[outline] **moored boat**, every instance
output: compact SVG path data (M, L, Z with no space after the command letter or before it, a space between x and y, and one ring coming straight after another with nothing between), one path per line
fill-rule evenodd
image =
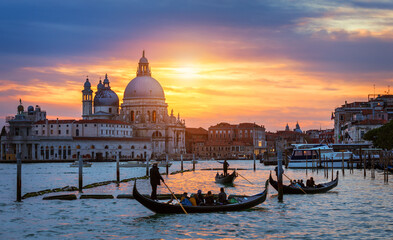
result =
M233 171L233 173L226 176L222 176L217 174L215 177L215 181L216 183L225 184L233 184L234 181L238 174L237 175L236 171Z
M183 206L187 213L204 213L215 212L238 211L248 209L263 203L266 199L268 188L268 181L266 181L265 186L265 190L261 193L252 196L242 197L236 197L237 203L231 203L222 205L188 206ZM135 180L133 191L133 195L136 200L144 206L152 211L156 213L162 213L166 214L175 213L185 213L179 204L172 204L159 202L151 199L140 194L137 189Z
M303 187L292 185L283 185L283 193L286 194L309 194L324 193L334 188L338 185L338 170L337 172L336 179L330 182L319 184L315 186L317 187ZM269 180L270 184L278 191L278 185L277 181L273 180L273 179L270 173Z
M345 152L334 152L333 148L330 147L324 144L293 144L294 148L288 164L288 168L302 168L300 169L318 167L336 168L340 168L344 165L345 168L349 167L351 163L351 158L352 160L356 159L352 152L347 151ZM357 163L352 163L355 168Z
M70 167L79 167L79 161L76 161L71 164L70 163ZM92 165L92 163L88 162L83 162L83 167L91 167Z

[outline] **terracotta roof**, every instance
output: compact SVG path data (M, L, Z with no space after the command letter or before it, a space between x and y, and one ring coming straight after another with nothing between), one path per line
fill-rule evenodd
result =
M57 124L72 123L76 121L77 120L71 119L69 120L48 120L48 124ZM35 124L46 124L46 120L41 120L34 123Z
M99 119L94 119L90 120L80 120L75 122L80 124L87 123L101 123L116 124L131 125L133 124L129 123L123 121L115 120Z
M370 119L361 121L358 122L353 124L356 125L382 125L387 123L388 122L387 120L377 119Z
M186 133L195 134L202 134L207 135L208 133L209 132L205 129L201 127L199 128L187 128L185 129Z
M150 138L146 137L135 137L131 138L121 137L73 137L74 140L78 140L95 141L135 141L150 141Z

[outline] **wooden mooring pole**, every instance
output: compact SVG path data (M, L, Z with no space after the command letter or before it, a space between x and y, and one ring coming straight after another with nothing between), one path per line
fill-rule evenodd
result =
M367 156L366 153L363 159L363 166L364 174L364 178L366 178L366 162Z
M375 167L374 156L372 156L371 163L371 178L374 179L375 179Z
M78 153L79 173L79 192L84 192L82 191L83 185L83 160L80 154L81 153Z
M21 157L21 153L19 153L21 152L17 153L17 197L16 197L18 202L21 202L21 183L22 185L21 180L21 172L22 164Z
M306 154L306 177L308 174L308 157Z
M332 157L331 161L332 167L331 168L332 172L331 173L331 178L333 182L334 174L334 158Z
M119 165L120 157L120 151L116 158L116 179L118 186L120 182L120 169Z
M168 158L168 154L166 154L166 173L168 176L169 172L169 167Z
M183 173L183 154L181 154L181 170Z
M149 176L149 157L147 157L146 160L146 176Z
M282 163L282 153L279 151L277 155L277 171L278 189L278 199L280 202L283 201L283 181L282 176L283 172Z
M256 171L256 156L254 152L253 157L253 161L254 159L253 164L253 170Z
M193 166L193 171L195 171L195 154L193 154L193 158L192 162Z
M345 173L344 170L345 172L344 167L344 152L342 152L342 174L344 177ZM347 162L347 164L348 164L348 163Z

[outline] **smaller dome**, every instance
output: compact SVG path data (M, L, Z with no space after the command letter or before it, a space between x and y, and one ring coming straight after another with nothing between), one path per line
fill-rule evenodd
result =
M28 108L28 112L34 112L34 107L33 106L29 106Z
M97 91L99 91L103 89L104 87L104 85L103 85L101 80L100 80L98 85L97 86Z
M113 91L109 89L102 89L102 90L97 92L94 98L94 106L113 106L118 107L119 105L119 99L116 93Z
M91 87L91 83L90 83L88 78L87 78L85 83L84 84L84 88L86 89L90 89Z
M24 109L23 105L19 105L17 108L18 112L23 112L24 110Z

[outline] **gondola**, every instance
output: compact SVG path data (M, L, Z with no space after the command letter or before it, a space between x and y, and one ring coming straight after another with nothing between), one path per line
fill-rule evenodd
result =
M338 185L338 170L337 173L336 179L330 182L319 184L320 187L304 187L300 189L299 187L295 186L291 186L283 185L283 193L286 194L309 194L324 193L332 189ZM270 172L269 180L270 184L278 191L278 185L277 181L273 180Z
M248 209L253 207L264 202L266 199L268 188L268 181L266 181L265 186L265 190L261 193L252 196L242 197L237 197L238 203L227 204L223 205L201 206L183 206L187 213L206 213L215 212L238 211ZM185 213L179 204L171 204L159 202L151 199L140 194L137 189L135 180L133 191L133 195L136 200L144 206L152 211L156 213L170 214L171 213Z
M236 171L233 171L233 173L229 175L222 177L218 175L218 177L216 174L215 181L216 183L225 184L233 184L234 181L237 176L237 175Z

